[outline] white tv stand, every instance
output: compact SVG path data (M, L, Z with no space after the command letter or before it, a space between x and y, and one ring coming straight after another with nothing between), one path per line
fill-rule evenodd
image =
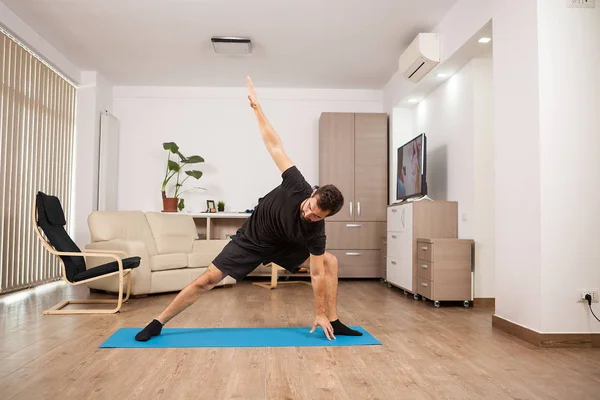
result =
M458 234L458 207L457 202L445 201L435 201L428 199L430 201L408 201L388 206L387 213L387 234L386 279L388 284L396 286L416 295L418 287L417 254L417 238L456 238Z

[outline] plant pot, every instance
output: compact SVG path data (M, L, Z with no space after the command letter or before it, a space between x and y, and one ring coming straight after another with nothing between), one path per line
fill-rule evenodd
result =
M223 212L224 210L224 206L218 206L218 210L219 212Z
M178 203L179 199L177 198L173 198L163 197L163 212L177 212L178 210Z

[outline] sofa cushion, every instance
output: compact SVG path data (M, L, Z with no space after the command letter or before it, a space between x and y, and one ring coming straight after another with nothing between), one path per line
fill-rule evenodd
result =
M196 227L193 219L190 215L173 213L147 212L146 217L156 243L157 249L159 254L179 253L191 253L194 240L198 238Z
M94 211L88 217L88 224L92 242L108 241L118 239L140 241L144 243L150 256L157 254L158 252L152 232L144 213L140 211Z
M216 254L202 253L192 253L188 255L188 268L203 268L208 267L216 256Z
M221 251L230 240L194 240L192 252L188 257L188 267L192 268L207 267L211 264L214 259Z
M175 269L183 268L187 267L188 263L188 255L181 253L173 253L171 254L160 254L152 256L151 259L150 267L152 271L159 271Z

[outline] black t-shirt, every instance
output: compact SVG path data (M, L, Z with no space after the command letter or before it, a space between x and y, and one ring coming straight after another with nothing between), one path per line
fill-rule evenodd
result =
M312 255L324 255L326 242L324 221L310 222L303 220L300 213L301 203L310 196L313 190L295 165L283 172L282 176L283 182L262 198L251 216L246 220L233 239L241 244L259 251L272 251L287 245L302 246L307 248Z

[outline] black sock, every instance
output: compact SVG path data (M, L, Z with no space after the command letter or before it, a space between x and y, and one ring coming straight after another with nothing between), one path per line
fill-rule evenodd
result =
M358 336L362 336L362 333L358 331L349 328L342 323L341 323L339 319L336 320L331 322L331 324L334 330L334 335Z
M144 342L149 340L151 337L160 335L163 325L157 320L155 319L150 323L141 331L135 336L135 340Z

